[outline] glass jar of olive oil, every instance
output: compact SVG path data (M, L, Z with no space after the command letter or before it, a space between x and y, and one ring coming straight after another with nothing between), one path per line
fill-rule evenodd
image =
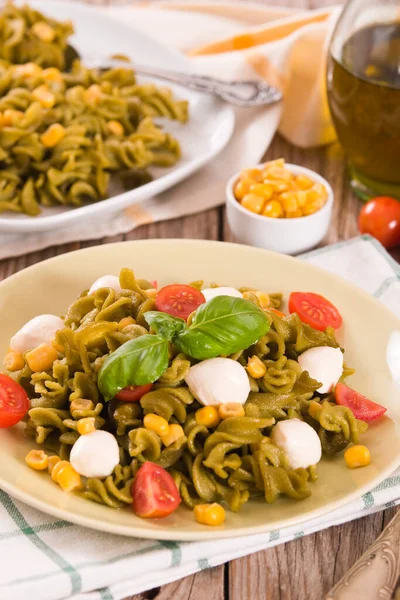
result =
M327 83L329 106L339 139L348 158L352 185L358 195L365 199L378 195L391 195L400 199L400 0L349 0L338 22L331 41L328 60Z

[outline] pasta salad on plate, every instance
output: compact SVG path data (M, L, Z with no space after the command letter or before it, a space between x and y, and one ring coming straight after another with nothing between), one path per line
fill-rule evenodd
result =
M159 518L171 514L181 503L194 511L194 518L203 525L222 525L226 508L237 512L249 499L258 498L272 504L280 495L299 501L311 495L320 460L344 451L344 461L349 468L366 466L372 461L367 447L359 443L369 424L384 415L386 408L369 400L343 382L354 371L345 364L345 354L334 334L342 325L342 318L336 307L319 294L293 291L288 298L288 311L283 311L283 295L245 287L235 288L195 281L189 285L176 283L159 288L157 281L139 279L126 267L117 275L101 276L70 305L62 317L46 313L33 318L14 334L4 360L5 372L0 377L0 427L11 427L23 420L26 434L41 449L32 449L26 457L27 465L53 479L63 490L115 509L131 506L138 517Z

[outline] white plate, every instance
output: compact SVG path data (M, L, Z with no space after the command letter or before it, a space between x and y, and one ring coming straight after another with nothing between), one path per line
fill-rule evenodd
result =
M181 87L167 84L178 96L190 100L190 121L185 125L170 121L167 121L167 130L177 137L182 147L182 157L175 167L167 169L155 169L151 171L155 177L153 181L139 188L115 196L106 200L76 208L66 207L43 208L40 216L30 217L22 214L4 213L0 214L0 232L35 232L56 229L79 223L86 219L117 212L134 203L143 201L169 188L186 178L207 163L223 149L231 137L234 126L234 113L230 107L216 99ZM145 34L92 8L71 2L55 2L30 2L34 7L53 17L62 20L73 20L76 34L70 40L83 57L87 55L105 57L115 53L125 53L138 63L184 71L188 69L188 63L184 57L174 50L164 46Z

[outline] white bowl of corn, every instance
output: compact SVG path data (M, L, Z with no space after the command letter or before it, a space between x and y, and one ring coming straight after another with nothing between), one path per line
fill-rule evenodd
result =
M226 195L227 218L231 231L240 243L264 248L287 254L296 254L307 251L319 244L326 234L330 223L333 205L333 191L328 182L314 171L297 165L285 164L284 159L279 159L262 164L250 169L245 169L231 177L227 184Z

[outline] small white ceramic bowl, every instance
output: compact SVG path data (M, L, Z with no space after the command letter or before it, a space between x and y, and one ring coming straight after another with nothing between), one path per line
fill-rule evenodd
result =
M309 250L317 245L326 235L331 219L334 198L332 188L326 180L315 172L307 168L291 164L285 164L286 168L296 175L303 174L315 181L324 185L328 193L327 201L321 209L310 215L293 219L283 218L271 218L256 214L241 206L234 196L233 189L241 173L237 173L228 180L226 191L226 203L228 224L237 241L241 243L267 249L286 254L297 254ZM255 168L263 168L265 164L262 164Z

